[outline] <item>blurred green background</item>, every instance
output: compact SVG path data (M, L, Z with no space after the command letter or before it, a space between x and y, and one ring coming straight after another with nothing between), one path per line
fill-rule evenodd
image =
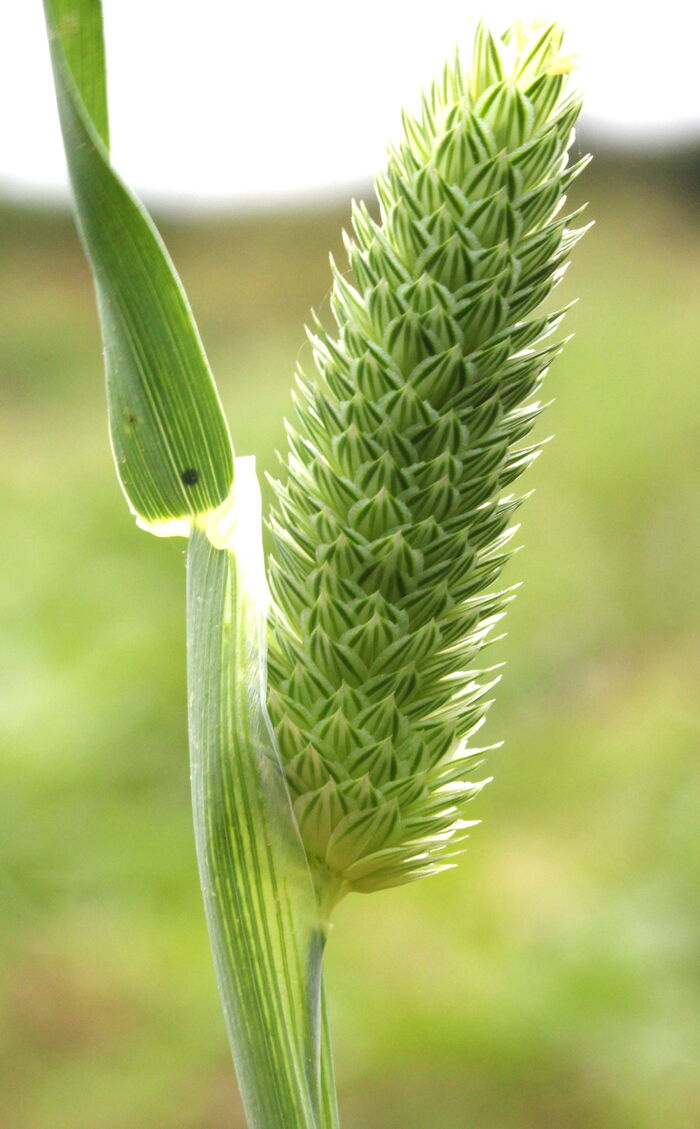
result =
M522 512L524 549L509 566L507 580L526 582L489 657L508 664L485 734L506 744L489 759L495 780L473 807L482 820L458 869L415 886L346 901L338 911L328 968L344 1129L696 1129L700 1122L700 726L698 717L700 528L700 201L692 165L602 155L582 184L597 224L579 248L558 298L581 297L566 326L577 335L549 377L550 407L539 434L557 434L527 482L536 492ZM0 1122L9 1129L242 1129L243 1121L218 1008L199 898L189 812L183 645L184 545L139 534L119 494L108 449L99 342L90 281L67 213L6 205L0 207L0 334L3 532L1 741L2 928ZM162 229L189 292L241 453L256 452L263 468L272 468L309 305L328 313L328 249L338 250L349 207L325 205L291 212L163 222Z

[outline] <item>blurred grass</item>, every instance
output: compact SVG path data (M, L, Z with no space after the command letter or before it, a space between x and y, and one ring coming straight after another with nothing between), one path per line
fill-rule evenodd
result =
M525 549L509 567L508 580L525 582L491 658L508 664L485 735L507 742L488 762L496 777L473 813L484 819L457 871L414 887L346 902L340 910L328 961L345 1129L528 1129L552 1124L565 1129L694 1129L700 1122L700 897L698 658L700 542L700 212L664 181L602 164L586 183L597 225L581 246L561 297L582 296L567 324L577 335L551 374L543 431L558 435L529 477L537 492L522 511ZM242 1126L209 964L191 840L185 729L182 545L139 535L119 495L108 452L98 337L89 278L66 215L0 207L0 364L5 392L0 435L4 517L0 797L3 827L0 1122L14 1129L222 1129ZM327 309L327 250L338 252L346 207L163 224L167 240L187 287L223 394L239 454L253 452L271 469L309 305Z

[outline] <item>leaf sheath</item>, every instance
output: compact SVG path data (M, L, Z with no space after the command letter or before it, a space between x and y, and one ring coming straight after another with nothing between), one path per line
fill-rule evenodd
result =
M205 907L220 992L250 1129L330 1129L336 1124L330 1057L326 1033L321 1054L321 968L324 934L265 705L265 632L259 496L251 460L237 460L237 516L230 551L216 549L198 529L190 537L187 576L188 673L192 789L195 833ZM319 1073L319 1059L323 1059L323 1080Z

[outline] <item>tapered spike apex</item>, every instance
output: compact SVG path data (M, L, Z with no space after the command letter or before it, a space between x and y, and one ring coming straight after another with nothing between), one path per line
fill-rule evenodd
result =
M517 24L500 36L479 24L469 74L454 60L424 96L421 118L404 116L404 137L389 153L388 167L377 183L382 219L377 223L363 204L353 204L352 233L344 235L349 273L332 263L334 330L315 322L311 340L317 375L315 384L304 379L289 440L286 482L274 485L270 686L271 709L304 844L318 883L365 892L406 882L442 870L466 827L464 808L481 786L469 780L479 751L468 747L488 708L487 693L496 682L473 664L513 594L493 589L511 552L512 514L522 501L509 487L534 460L542 444L523 444L542 406L533 397L561 343L543 345L562 315L534 313L561 276L567 254L580 235L558 216L566 187L583 165L566 167L580 100L567 89L572 57L562 53L562 29L557 23Z

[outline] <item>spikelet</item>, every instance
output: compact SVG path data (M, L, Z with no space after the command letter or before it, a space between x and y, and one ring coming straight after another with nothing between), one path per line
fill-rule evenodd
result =
M581 234L558 214L567 186L585 162L569 168L567 155L581 102L565 93L570 60L560 55L561 27L551 24L528 29L516 25L498 40L482 24L477 31L470 75L450 64L424 99L420 120L404 116L404 136L376 185L382 216L377 224L362 203L353 207L353 235L345 238L351 277L333 267L334 336L317 323L311 333L316 379L297 373L296 422L289 426L285 481L275 483L270 571L273 606L269 661L269 704L305 849L320 887L339 894L394 886L442 869L467 829L463 807L482 786L469 780L479 754L470 743L485 714L493 678L473 664L511 595L492 590L507 558L518 499L509 488L538 454L537 447L522 445L540 409L534 396L559 345L545 342L562 316L534 314L561 275L568 252Z

